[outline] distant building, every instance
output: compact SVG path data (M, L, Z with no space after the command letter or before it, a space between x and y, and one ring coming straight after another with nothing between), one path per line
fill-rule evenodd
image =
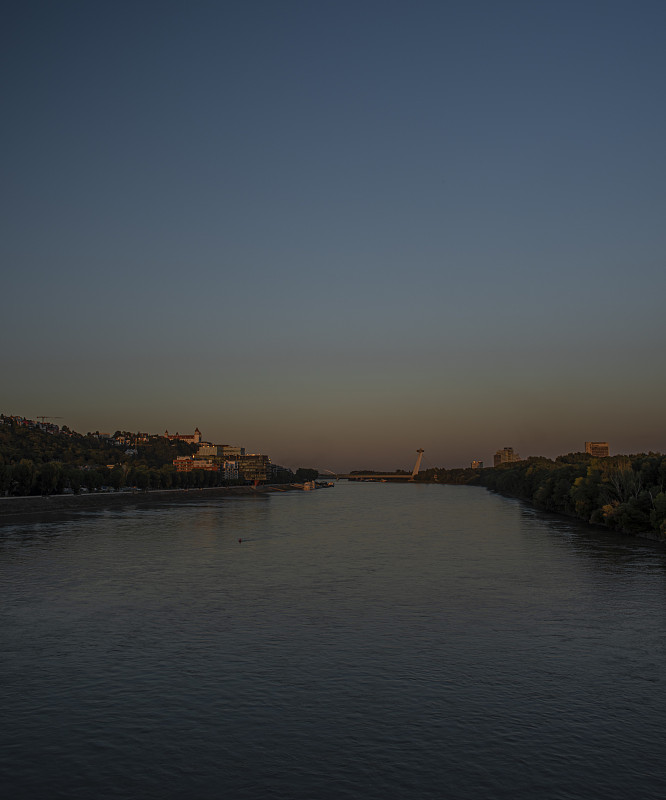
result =
M226 445L215 445L208 442L201 442L196 455L216 458L228 460L234 460L246 454L245 447Z
M223 461L220 465L220 469L223 474L223 479L226 481L237 481L239 477L238 465L236 461Z
M239 477L243 480L250 482L262 481L266 481L270 470L270 460L268 456L259 454L245 454L236 459L238 466Z
M190 456L183 456L175 458L172 462L178 472L189 472L195 469L207 471L219 471L219 465L210 460L204 459L195 459Z
M503 449L496 452L494 456L494 467L507 463L513 463L521 460L520 455L514 451L512 447L504 447Z
M484 462L479 460L472 460L471 465L471 469L483 469L484 465Z
M609 446L608 442L585 442L585 452L595 457L609 457Z
M229 460L236 460L241 457L246 455L246 451L244 447L228 445L218 445L218 454L219 456Z
M188 434L182 435L177 432L176 434L169 434L167 429L165 432L164 437L171 441L182 441L186 442L190 444L201 444L201 433L198 428L196 428L194 434Z
M207 443L200 444L196 454L199 457L217 457L221 454L220 450L220 446Z
M293 479L293 474L290 469L281 465L271 463L270 466L269 480L277 482L285 482L285 478L289 480Z

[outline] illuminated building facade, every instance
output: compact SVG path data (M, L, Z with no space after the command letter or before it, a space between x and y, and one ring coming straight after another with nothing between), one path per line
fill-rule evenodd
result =
M178 472L189 472L195 469L207 471L219 471L219 465L209 459L195 459L191 456L182 456L175 458L172 462Z

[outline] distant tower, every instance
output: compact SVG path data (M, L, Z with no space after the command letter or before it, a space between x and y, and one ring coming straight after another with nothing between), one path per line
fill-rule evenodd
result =
M411 480L414 480L415 476L418 474L424 450L421 448L416 451L418 455L411 477Z

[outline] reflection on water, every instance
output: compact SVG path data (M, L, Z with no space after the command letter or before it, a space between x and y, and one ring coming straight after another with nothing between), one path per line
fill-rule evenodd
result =
M243 499L76 514L0 527L0 583L2 587L0 679L4 688L1 763L11 797L175 797L294 798L663 797L666 790L661 766L666 706L662 678L665 649L664 548L551 517L477 488L378 484L339 484L334 490L273 496L260 502Z

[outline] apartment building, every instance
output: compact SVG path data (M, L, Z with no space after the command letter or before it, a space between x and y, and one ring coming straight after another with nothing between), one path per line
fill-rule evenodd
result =
M514 451L512 447L505 447L502 449L497 451L494 455L494 466L496 467L502 464L517 462L521 460L520 455Z

